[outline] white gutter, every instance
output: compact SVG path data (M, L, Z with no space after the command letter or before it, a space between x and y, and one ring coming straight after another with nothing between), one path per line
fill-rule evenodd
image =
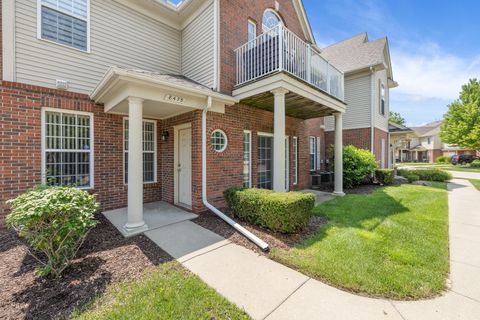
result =
M212 97L208 95L208 101L202 113L202 200L204 205L215 214L247 238L253 242L263 250L267 251L269 248L268 244L263 241L247 230L239 224L209 203L207 199L207 171L206 146L207 142L206 137L206 126L207 114L208 110L212 105Z

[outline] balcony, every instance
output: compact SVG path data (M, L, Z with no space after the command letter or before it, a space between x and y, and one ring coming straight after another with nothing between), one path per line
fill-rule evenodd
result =
M291 31L282 26L277 26L243 45L235 50L236 62L236 89L274 74L283 72L343 102L344 100L344 74L332 65L320 55L317 51Z

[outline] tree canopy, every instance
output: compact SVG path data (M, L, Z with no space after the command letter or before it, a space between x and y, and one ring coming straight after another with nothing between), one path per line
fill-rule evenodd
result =
M400 113L391 111L389 113L389 121L397 124L402 125L404 126L406 122L404 118L402 117Z
M444 120L441 127L441 137L443 142L465 148L480 150L480 82L476 79L470 79L468 83L462 86L462 91L460 92L459 99L448 105L448 111L444 116Z

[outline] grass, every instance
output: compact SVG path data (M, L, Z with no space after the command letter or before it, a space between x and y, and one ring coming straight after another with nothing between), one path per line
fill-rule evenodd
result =
M469 180L476 189L480 191L480 180L476 179L469 179Z
M468 165L459 165L455 166L451 166L443 168L441 169L446 170L454 171L469 172L475 172L480 173L480 168L469 167Z
M444 290L449 269L447 197L446 183L433 183L431 187L407 185L383 187L368 195L347 195L324 203L314 209L315 215L328 217L328 223L320 228L317 233L291 249L273 249L271 255L273 259L295 268L311 276L341 288L371 296L384 297L396 299L416 299L436 296Z
M89 307L83 311L75 311L72 315L72 319L250 319L248 315L221 296L213 289L209 287L194 275L182 268L178 263L173 262L162 265L154 270L149 271L140 279L111 286L103 296L99 298Z

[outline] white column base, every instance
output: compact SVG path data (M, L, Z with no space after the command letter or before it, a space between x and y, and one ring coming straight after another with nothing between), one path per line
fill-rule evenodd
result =
M337 196L343 196L347 195L343 192L334 191L332 194L332 195Z

